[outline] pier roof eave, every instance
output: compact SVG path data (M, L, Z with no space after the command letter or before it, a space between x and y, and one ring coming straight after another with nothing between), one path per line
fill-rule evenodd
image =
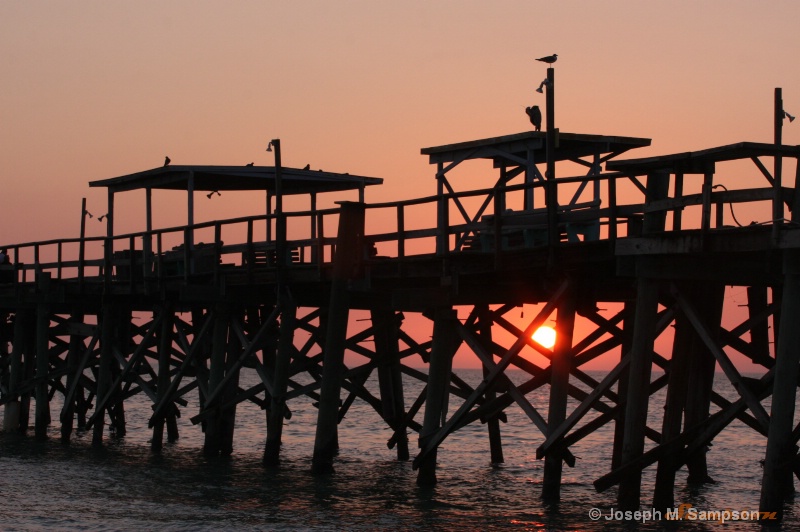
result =
M546 158L546 132L529 131L520 133L433 147L423 148L420 153L428 155L430 164L453 162L457 160L480 159L493 159L502 154L509 154L523 160L527 159L527 152L532 149L535 162L544 162ZM612 153L620 154L635 148L651 146L651 139L645 138L612 136L558 132L555 154L556 161L599 154Z
M229 191L276 190L275 167L269 166L214 166L174 165L144 171L118 177L90 182L89 187L104 187L115 193L125 191L144 189L188 190L191 176L193 183L193 189L197 191ZM383 179L379 178L329 172L281 167L282 192L286 195L351 190L358 189L365 186L382 184Z
M715 163L720 162L754 158L764 156L779 156L796 158L800 156L800 146L785 146L768 143L744 142L737 143L693 152L685 152L645 158L609 161L606 165L607 171L616 171L640 175L656 171L667 171L673 173L699 173L714 172Z

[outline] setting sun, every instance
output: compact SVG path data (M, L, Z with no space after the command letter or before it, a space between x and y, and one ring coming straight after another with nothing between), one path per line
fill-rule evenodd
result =
M546 326L541 326L532 334L532 339L544 347L549 349L553 347L555 343L556 335L556 331L552 327Z

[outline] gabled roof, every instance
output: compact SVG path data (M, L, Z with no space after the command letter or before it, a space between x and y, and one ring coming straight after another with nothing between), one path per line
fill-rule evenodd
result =
M105 187L113 192L117 192L148 188L155 189L188 190L190 178L192 176L194 191L220 191L275 190L275 167L255 166L209 166L175 165L162 167L113 178L90 182L89 187ZM383 179L378 178L328 172L281 167L282 193L288 195L358 189L365 186L382 184Z

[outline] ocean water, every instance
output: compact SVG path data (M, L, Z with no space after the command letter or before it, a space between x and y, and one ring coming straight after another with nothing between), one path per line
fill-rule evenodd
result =
M535 450L544 438L516 405L507 410L508 422L501 425L505 464L490 465L486 426L477 423L449 436L440 448L437 486L419 488L410 462L398 462L385 443L392 434L368 404L357 400L339 428L340 451L333 475L315 476L309 472L317 411L307 398L290 402L294 417L285 426L281 468L268 470L261 465L265 434L265 413L253 404L239 404L234 452L231 457L208 459L201 453L203 433L187 419L197 412L196 404L189 404L179 422L181 437L158 454L150 452L147 422L150 407L145 398L135 397L125 404L129 431L123 439L108 436L102 449L91 448L91 433L77 433L69 444L61 444L57 425L52 426L49 441L36 442L32 435L0 434L0 530L534 530L719 530L758 530L757 522L626 522L605 520L616 502L616 488L597 494L591 482L609 471L613 429L610 423L570 448L578 459L575 468L564 467L561 503L547 505L540 500L543 461L535 459ZM710 472L717 484L687 488L685 469L678 472L675 500L699 510L757 510L766 439L737 421L719 435L708 454ZM800 504L788 502L783 529L800 530ZM664 391L650 401L650 424L660 431ZM656 468L652 465L644 472L642 506L649 507ZM527 397L546 416L548 391L546 386ZM422 388L418 382L404 376L406 404L410 404ZM481 381L480 370L455 370L471 385ZM720 374L718 392L730 399L736 394ZM588 517L592 507L601 510L603 517L595 522ZM416 450L416 434L410 434L412 458ZM59 407L57 395L51 407L56 420ZM455 411L459 401L451 397L450 412ZM373 378L366 385L373 390L378 386ZM525 375L509 372L514 380Z

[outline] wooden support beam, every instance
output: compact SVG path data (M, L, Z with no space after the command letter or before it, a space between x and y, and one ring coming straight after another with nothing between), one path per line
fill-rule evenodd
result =
M625 463L639 459L642 455L644 447L644 435L647 417L653 348L655 337L658 300L658 286L657 281L641 277L638 281L638 289L636 307L636 316L631 344L631 360L629 368L629 378L621 461ZM625 477L620 484L618 495L618 506L623 511L640 509L641 473L640 471Z
M572 345L577 297L576 289L574 287L565 293L558 305L557 311L556 334L556 340L551 361L551 379L547 431L547 436L552 435L566 417L569 378L572 362ZM545 456L544 475L541 495L544 500L559 500L562 468L562 452L550 453Z
M68 391L73 390L77 385L78 375L77 371L81 361L81 352L85 349L84 336L72 333L70 335L68 350L66 358L67 368L67 377L64 403L60 417L61 425L61 438L62 442L69 442L73 430L77 405L74 399L67 400ZM69 317L69 324L83 324L84 315L76 313Z
M435 312L434 319L433 342L429 370L426 402L423 425L420 435L419 445L423 450L430 449L425 455L419 454L414 461L414 468L419 470L417 480L417 485L431 485L436 484L436 462L438 443L432 444L434 438L444 431L439 429L443 425L448 399L448 394L452 360L459 343L455 327L458 323L456 312L449 308L438 308Z
M287 416L286 394L290 375L290 368L296 324L296 305L288 293L281 299L280 308L281 313L277 351L275 359L271 395L270 409L267 418L267 436L263 460L266 466L277 466L280 461L280 449L282 442L282 433L284 420Z
M381 413L383 418L398 436L396 442L398 460L404 461L409 459L408 438L404 437L406 433L406 428L403 424L405 417L405 409L403 391L402 375L400 370L399 339L398 331L402 318L389 309L372 308L371 313L372 326L378 363L377 369L381 402Z
M487 426L489 435L490 453L490 459L493 464L504 463L504 458L502 448L501 436L498 416L494 415L487 420ZM475 308L480 335L480 338L490 345L492 341L492 328L493 322L491 313L488 305L481 305ZM526 191L526 202L530 202L530 209L533 205L533 191L530 189ZM493 390L488 390L485 397L488 402L492 400L497 396ZM484 379L489 375L490 369L486 364L482 364ZM533 183L533 177L531 172L526 172L526 182ZM533 151L528 151L529 160L532 164ZM529 198L527 193L530 192Z
M668 384L664 415L662 423L662 441L669 441L680 435L683 417L683 412L688 390L690 355L693 332L690 324L683 313L679 312L675 319L675 329L672 353L668 373ZM657 472L653 503L653 507L661 511L674 507L674 492L675 474L678 467L677 462L677 453L668 453L659 460Z
M36 411L35 420L35 437L40 440L47 439L47 429L50 422L50 413L48 391L49 357L49 348L50 312L48 303L50 288L51 275L47 272L37 272L36 282L39 299L36 312Z
M793 421L795 412L796 391L798 383L798 364L800 364L800 328L795 325L782 327L777 342L776 360L771 411L760 503L760 512L776 512L779 520L782 519L784 500L794 491L791 465L797 452L797 448L792 438ZM800 253L796 250L787 250L784 255L784 279L781 314L787 323L796 324L800 318Z
M220 304L216 307L212 339L211 356L208 383L208 390L218 390L225 375L225 361L227 349L230 310L227 305ZM204 447L204 453L209 456L214 456L220 453L222 442L221 410L217 409L214 415L206 420ZM210 409L218 406L215 401L209 400L207 395L202 410Z
M171 348L173 340L172 334L174 318L174 312L171 305L167 304L161 309L160 316L161 325L158 336L158 373L157 394L158 400L157 404L163 403L168 392L170 384ZM163 448L163 435L167 417L170 416L174 418L173 408L167 410L167 414L161 414L155 419L151 443L151 450L158 452Z
M312 471L316 473L329 473L333 471L333 460L338 448L338 430L337 426L343 364L350 305L347 281L356 276L363 257L363 242L365 211L364 204L345 202L341 206L330 301L324 355L323 373L312 465Z
M103 304L100 325L100 358L98 366L97 385L96 395L101 398L107 396L111 390L111 371L110 367L113 360L113 344L115 328L115 321L116 315L114 307L111 301L107 299ZM94 446L98 446L102 445L103 439L103 432L105 420L105 410L96 408L94 416L95 418L92 442Z

